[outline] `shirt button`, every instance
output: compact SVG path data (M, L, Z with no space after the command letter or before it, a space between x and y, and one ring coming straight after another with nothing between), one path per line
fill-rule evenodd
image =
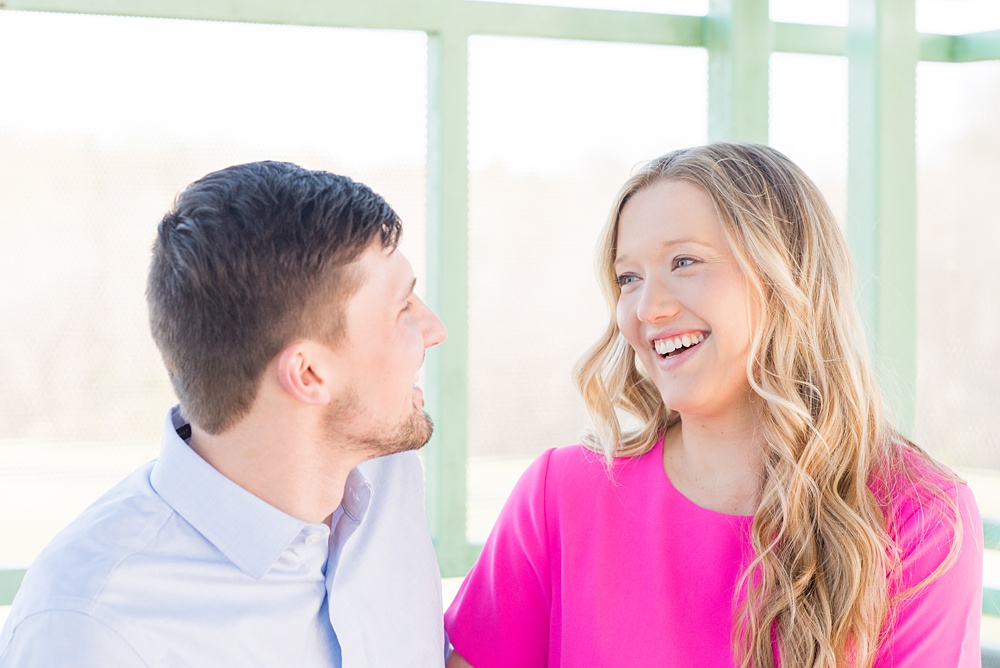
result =
M310 534L306 537L305 542L308 545L313 545L319 542L321 538L318 534Z

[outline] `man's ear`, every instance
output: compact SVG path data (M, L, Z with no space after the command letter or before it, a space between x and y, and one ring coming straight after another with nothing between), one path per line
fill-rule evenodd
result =
M311 405L328 405L332 398L331 382L332 378L332 367L330 361L324 359L323 348L313 341L299 341L286 346L278 355L276 365L277 376L282 389L299 401Z

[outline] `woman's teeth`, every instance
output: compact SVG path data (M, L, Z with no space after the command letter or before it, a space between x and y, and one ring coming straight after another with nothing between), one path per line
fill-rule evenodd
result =
M706 335L701 333L695 333L691 334L686 334L668 339L654 340L654 347L658 355L669 355L674 352L689 348L700 343L705 339Z

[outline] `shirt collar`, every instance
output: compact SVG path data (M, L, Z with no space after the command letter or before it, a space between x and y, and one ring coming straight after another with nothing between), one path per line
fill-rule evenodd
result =
M307 525L248 492L221 474L191 449L178 433L187 424L176 405L169 412L165 422L160 455L150 475L151 485L160 497L247 575L256 579L262 578L275 562ZM353 495L358 490L367 490L370 499L371 486L356 469L350 474L345 492L344 510L359 522L368 504L365 496L359 492L356 500Z
M358 467L352 470L346 480L344 494L341 505L345 513L354 523L359 524L363 521L369 507L374 490L372 483L364 476Z

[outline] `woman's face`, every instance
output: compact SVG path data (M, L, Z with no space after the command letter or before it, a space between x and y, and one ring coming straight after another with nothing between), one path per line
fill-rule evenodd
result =
M686 181L659 181L633 195L622 209L618 225L617 250L614 268L621 291L617 306L617 324L660 393L665 405L681 414L709 418L732 416L749 403L750 389L745 370L751 338L746 281L730 249L712 200L702 189Z

